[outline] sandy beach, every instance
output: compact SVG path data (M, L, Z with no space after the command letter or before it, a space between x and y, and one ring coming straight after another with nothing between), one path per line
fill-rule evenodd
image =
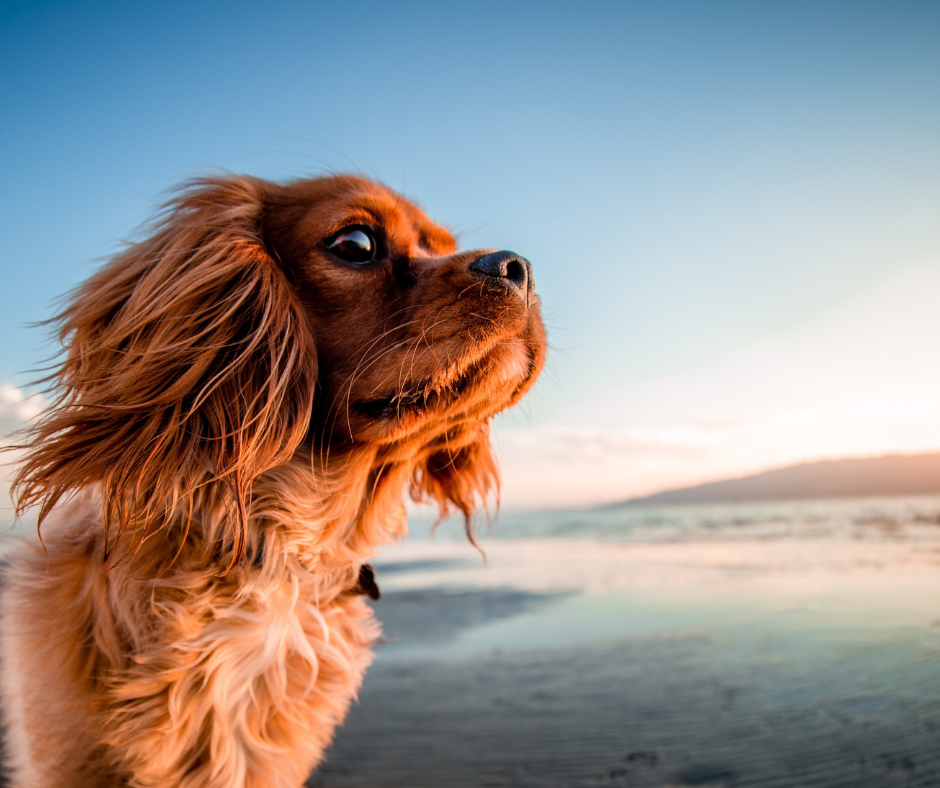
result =
M470 546L454 541L416 540L386 551L375 565L384 596L375 606L389 641L380 647L359 699L318 773L307 784L318 788L488 786L940 786L940 532L935 524L898 527L876 522L845 535L799 533L784 539L722 533L716 538L658 542L616 542L584 538L485 540L486 564Z

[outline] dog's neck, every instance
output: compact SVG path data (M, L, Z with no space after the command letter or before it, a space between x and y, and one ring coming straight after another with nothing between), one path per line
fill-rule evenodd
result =
M337 565L360 564L372 556L376 547L404 537L407 531L407 518L402 494L411 476L411 463L399 461L383 461L375 447L368 446L333 457L325 465L305 454L298 454L288 463L262 475L253 487L250 508L249 549L252 536L263 541L259 548L268 553L276 545L276 553L293 557L306 563L324 563Z
M373 446L365 445L324 458L300 451L287 463L262 473L253 483L244 516L245 546L239 561L232 561L237 548L238 512L219 504L218 493L210 484L178 502L162 525L148 528L146 537L141 539L142 526L108 538L102 532L96 559L104 559L112 580L172 577L181 572L197 570L216 576L256 572L275 578L290 574L352 572L350 583L355 583L355 571L373 556L377 547L405 537L408 528L403 496L411 477L413 463L401 455L390 457ZM74 533L76 515L85 522L84 529L93 528L94 510L105 511L97 489L91 487L74 502L79 507L70 514L68 506L41 530L51 551L57 540L65 535L60 526Z

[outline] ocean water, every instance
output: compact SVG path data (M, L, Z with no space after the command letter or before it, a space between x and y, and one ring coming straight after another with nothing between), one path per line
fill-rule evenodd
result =
M524 512L504 512L482 519L479 529L483 539L518 539L551 537L584 538L616 542L658 542L767 539L773 540L835 538L879 540L896 539L932 540L940 537L940 496L917 496L913 497L856 498L692 505L618 506L589 509ZM452 522L445 523L434 530L432 518L415 516L411 525L412 533L422 539L433 533L438 539L463 539L462 525Z
M477 551L452 522L430 531L425 522L416 522L408 541L382 551L375 564L379 584L388 594L375 610L389 622L389 657L447 657L509 649L547 648L690 631L747 631L753 639L783 633L842 633L847 637L912 629L934 636L940 631L940 496L928 497L849 499L692 506L623 507L565 512L506 513L481 533ZM432 613L417 616L418 627L405 623L423 605Z
M359 699L311 787L352 788L357 785L552 788L576 786L755 788L904 788L940 786L940 496L692 506L626 507L586 511L503 514L474 549L450 522L429 539L426 521L416 520L410 539L383 550L374 563L383 597L373 606L386 631Z

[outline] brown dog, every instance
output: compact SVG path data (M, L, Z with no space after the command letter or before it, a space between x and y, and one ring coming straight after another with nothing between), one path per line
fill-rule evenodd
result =
M545 340L529 262L510 252L457 252L454 238L397 193L357 177L332 177L277 185L247 177L197 180L169 205L149 240L130 247L79 288L58 320L67 355L57 377L59 397L32 432L15 486L20 509L39 504L45 548L29 544L12 560L2 604L2 691L9 767L18 788L117 786L211 788L300 786L318 761L362 680L379 629L361 595L360 573L377 546L405 535L404 491L469 517L499 484L488 438L490 417L517 401L533 384L543 364Z

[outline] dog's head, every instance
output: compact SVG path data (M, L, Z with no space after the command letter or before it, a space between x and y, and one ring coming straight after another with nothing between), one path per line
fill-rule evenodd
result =
M58 376L59 398L34 431L27 459L16 481L20 507L42 503L41 517L64 495L95 483L102 487L105 523L149 533L198 493L232 509L244 537L245 505L257 476L296 457L325 462L367 448L378 464L409 464L413 496L435 498L445 510L453 504L467 516L497 481L488 438L489 417L517 401L533 385L544 360L545 340L529 262L510 251L459 252L452 236L397 193L361 178L340 176L277 185L249 178L208 179L191 184L169 205L150 238L129 248L78 289L60 318L60 336L68 352Z
M544 339L529 262L511 252L459 252L451 234L429 220L422 211L392 191L359 178L337 177L271 188L264 205L262 234L263 244L289 279L315 341L319 370L318 426L329 431L326 439L391 443L452 428L468 419L478 422L513 403L533 382L542 362Z

